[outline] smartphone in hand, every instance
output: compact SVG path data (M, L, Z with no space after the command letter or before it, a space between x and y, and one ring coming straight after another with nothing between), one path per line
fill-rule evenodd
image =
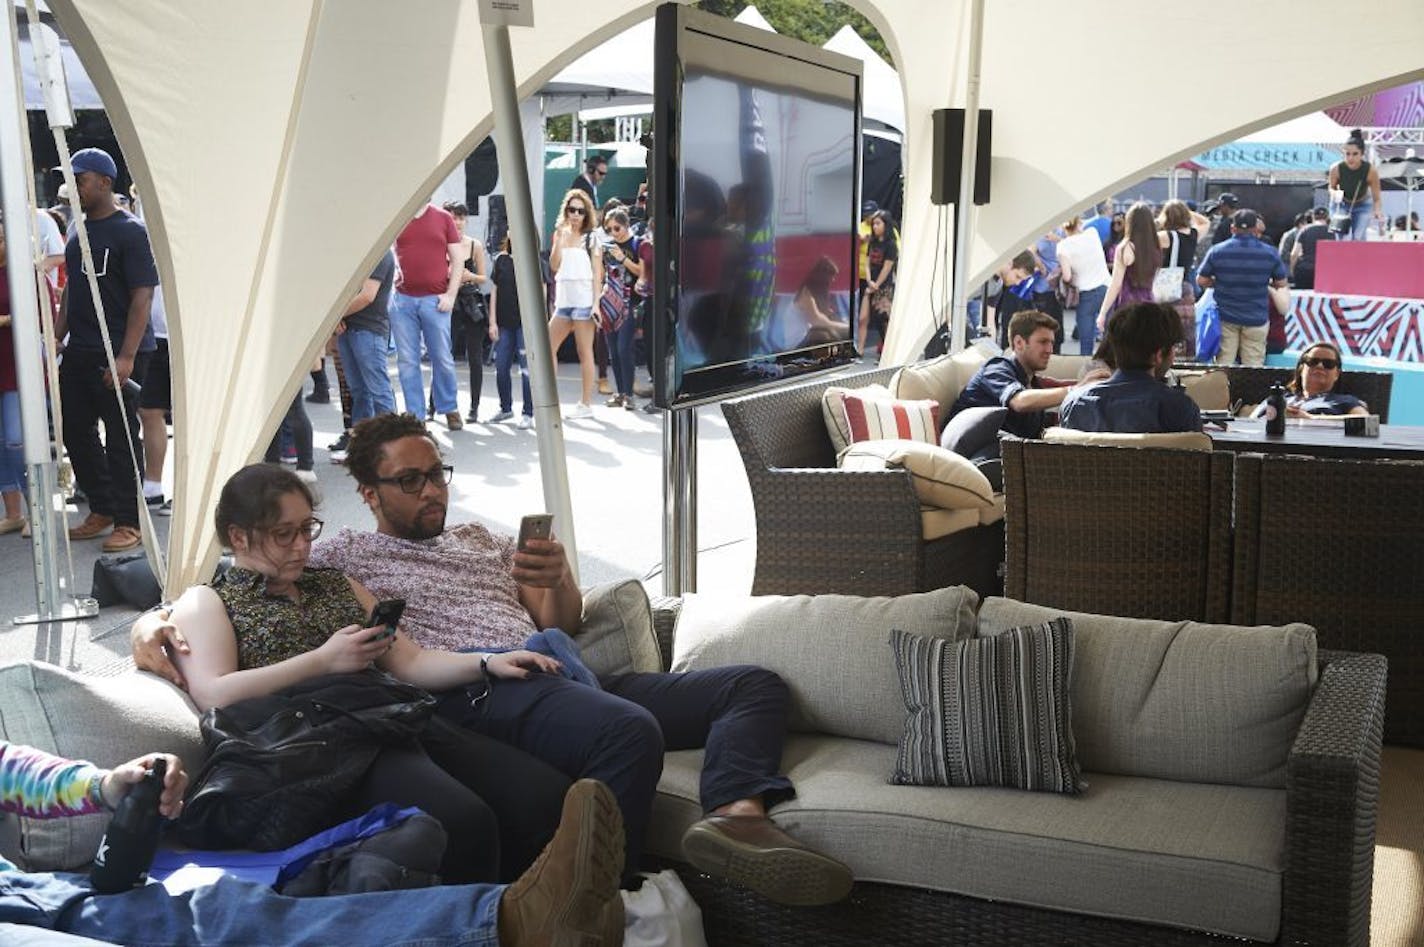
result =
M552 514L531 514L523 517L521 521L517 547L518 551L523 552L527 551L528 541L532 539L546 540L550 538L553 518Z
M372 637L374 641L384 640L394 637L398 623L403 613L406 603L404 599L395 598L379 601L372 610L368 623L368 627L383 625L385 630Z

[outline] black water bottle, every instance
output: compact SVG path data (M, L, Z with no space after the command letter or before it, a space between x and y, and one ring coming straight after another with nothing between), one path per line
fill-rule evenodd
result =
M113 816L93 862L90 877L93 888L100 893L111 894L122 892L144 883L156 850L161 824L159 805L166 773L167 760L159 759L138 784L122 799Z
M1283 437L1285 433L1286 407L1284 389L1278 384L1270 387L1268 394L1265 415L1265 434L1270 437Z

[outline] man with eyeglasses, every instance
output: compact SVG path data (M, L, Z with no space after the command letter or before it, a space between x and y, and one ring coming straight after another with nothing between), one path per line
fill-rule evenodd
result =
M700 795L706 817L690 829L682 841L687 859L704 871L745 885L776 901L802 905L832 903L849 892L853 877L844 865L793 840L766 815L769 808L796 795L791 782L779 772L790 694L780 676L759 667L735 666L675 674L631 673L602 677L594 687L559 675L538 675L440 694L440 713L465 727L529 752L574 778L595 778L607 784L619 801L625 823L627 872L636 871L666 750L706 748ZM476 522L445 527L451 468L420 421L409 415L382 415L362 422L353 429L346 466L376 520L376 533L345 529L312 549L310 566L336 568L366 585L379 598L404 597L403 630L425 648L494 650L518 648L535 632L554 628L575 635L581 625L583 601L558 540L530 540L521 552L511 536L497 536ZM132 635L136 665L182 685L165 649L187 648L174 626L152 622Z
M595 208L599 207L598 188L606 177L608 172L608 160L601 155L592 155L584 161L584 171L573 179L570 187L581 190L588 194Z

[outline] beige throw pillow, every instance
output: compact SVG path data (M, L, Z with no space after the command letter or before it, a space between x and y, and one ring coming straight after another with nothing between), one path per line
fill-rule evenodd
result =
M1046 430L1043 438L1044 442L1104 446L1170 448L1210 452L1213 448L1211 437L1203 432L1144 433L1088 432L1059 427L1053 427Z
M840 469L868 471L900 468L911 472L917 496L923 505L945 509L976 509L992 506L994 502L994 491L988 480L971 460L937 445L901 440L879 440L853 444L837 458Z
M881 384L871 384L858 388L849 388L837 386L827 387L822 396L822 409L827 431L833 447L833 451L838 454L852 442L844 409L844 399L847 394L852 392L859 396L893 400L894 396L888 388Z

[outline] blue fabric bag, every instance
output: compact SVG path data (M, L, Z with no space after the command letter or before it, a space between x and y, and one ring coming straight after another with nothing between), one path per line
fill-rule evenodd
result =
M1221 327L1219 310L1214 300L1214 296L1209 290L1198 303L1196 309L1196 360L1204 362L1211 361L1219 354L1221 339Z

